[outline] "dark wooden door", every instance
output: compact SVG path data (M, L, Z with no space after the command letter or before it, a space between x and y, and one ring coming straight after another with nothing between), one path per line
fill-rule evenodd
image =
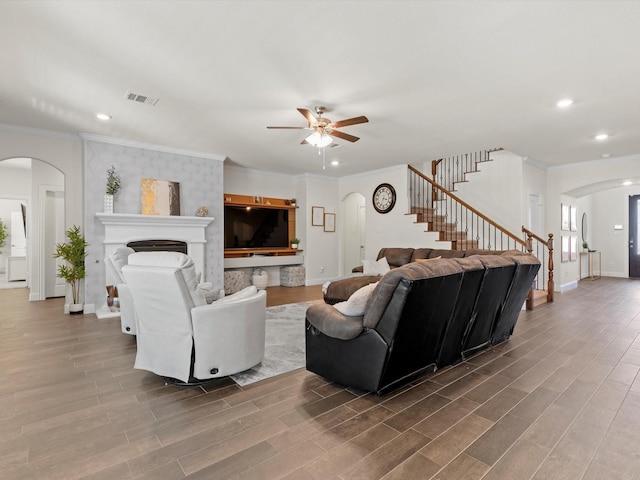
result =
M629 197L629 277L640 278L640 241L639 237L640 227L640 220L639 216L640 212L640 195L634 195Z

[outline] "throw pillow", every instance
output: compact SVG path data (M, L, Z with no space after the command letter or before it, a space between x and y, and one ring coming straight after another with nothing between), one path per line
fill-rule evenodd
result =
M359 289L351 295L351 296L347 301L336 303L334 306L339 312L346 316L360 316L364 315L364 311L367 303L378 282L374 282Z
M383 275L390 271L390 267L385 256L376 261L368 260L363 260L363 275Z
M237 292L230 295L225 296L213 302L213 305L217 305L236 302L253 296L257 293L257 289L253 284Z

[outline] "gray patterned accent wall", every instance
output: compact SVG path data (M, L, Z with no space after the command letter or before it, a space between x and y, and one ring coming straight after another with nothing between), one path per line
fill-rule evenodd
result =
M91 140L84 140L85 235L89 244L86 262L87 276L85 280L85 304L99 308L106 301L104 255L104 227L95 217L95 213L104 212L103 203L108 168L113 164L122 180L122 186L114 200L114 213L124 213L137 214L141 213L140 179L147 178L180 182L181 215L194 217L199 206L206 206L214 220L206 229L205 262L204 280L213 283L216 288L223 288L224 245L223 240L223 160L184 155Z

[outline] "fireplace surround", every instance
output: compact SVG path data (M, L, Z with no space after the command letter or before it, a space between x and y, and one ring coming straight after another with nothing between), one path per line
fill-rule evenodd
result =
M186 246L186 252L193 260L197 271L203 275L202 281L206 281L205 258L205 229L215 219L211 217L177 216L143 215L139 214L96 213L96 217L104 226L104 258L114 252L117 248L126 246L132 242L143 241L148 244L160 239L164 241L168 241L172 244L185 242ZM96 309L96 315L100 318L117 316L107 308L106 302ZM116 279L110 278L110 273L106 271L105 286L115 284Z

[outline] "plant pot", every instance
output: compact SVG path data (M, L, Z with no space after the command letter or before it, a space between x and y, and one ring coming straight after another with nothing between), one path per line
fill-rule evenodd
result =
M70 304L69 307L69 314L82 314L83 312L83 304Z
M113 213L113 195L105 194L104 197L104 213Z
M291 244L291 248L293 249L297 249L298 248L298 244Z

